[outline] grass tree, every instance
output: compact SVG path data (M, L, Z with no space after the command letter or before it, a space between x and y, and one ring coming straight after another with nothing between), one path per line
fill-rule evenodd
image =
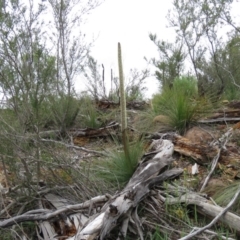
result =
M211 111L211 105L206 98L198 97L197 90L197 82L194 78L190 77L181 77L174 80L172 88L166 87L163 90L161 94L156 94L153 98L152 102L153 106L153 110L156 115L164 116L162 123L167 126L174 130L177 130L180 134L184 134L190 125L195 122L206 114L208 110Z
M119 146L117 146L117 150L110 151L108 158L103 161L100 164L96 163L96 173L95 175L99 177L103 180L111 184L116 183L118 187L119 187L128 182L135 170L143 152L143 145L142 141L130 142L128 136L127 114L126 103L126 97L125 92L126 90L124 86L124 77L122 61L121 45L122 44L118 43L118 56L119 78L120 104L121 120L121 135L122 139L123 151L119 151Z

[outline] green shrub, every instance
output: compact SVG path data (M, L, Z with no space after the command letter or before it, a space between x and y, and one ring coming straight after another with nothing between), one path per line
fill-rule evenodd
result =
M197 85L195 79L183 77L175 80L173 84L172 88L166 87L163 90L161 94L157 94L154 96L152 101L153 109L155 115L162 115L167 116L169 120L166 124L175 130L179 131L180 134L183 134L189 125L194 122L202 116L205 112L208 102L206 99L199 99L197 96Z
M79 115L80 113L79 121L81 122L81 126L83 127L87 127L96 129L100 127L101 127L102 123L99 120L101 114L100 113L97 109L94 100L89 96L85 95L81 97L80 102L80 110Z
M224 91L223 98L229 100L229 101L234 100L240 99L240 89L233 84L229 84L228 87L227 85Z
M63 129L73 126L75 120L78 114L79 110L79 100L72 96L63 95L58 97L53 95L50 99L50 103L52 114L53 119L56 125Z

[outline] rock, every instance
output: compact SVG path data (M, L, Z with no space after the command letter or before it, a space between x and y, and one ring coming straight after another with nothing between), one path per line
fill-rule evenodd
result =
M198 127L194 127L190 129L186 132L186 133L184 137L190 140L191 142L195 144L200 143L202 143L211 142L213 139L212 135L206 130L202 129Z
M159 115L155 117L154 117L153 121L156 125L156 123L160 123L167 124L169 121L169 117L164 115Z
M206 193L210 196L212 196L221 189L222 189L228 185L221 179L213 178L214 179L210 179L210 180L207 185L208 186L204 189L204 193Z

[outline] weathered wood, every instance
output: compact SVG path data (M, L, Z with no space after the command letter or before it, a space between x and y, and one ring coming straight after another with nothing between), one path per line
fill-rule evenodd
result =
M185 156L191 157L193 159L199 164L201 165L205 164L209 164L214 157L217 153L218 152L218 148L215 146L211 146L207 144L199 144L201 143L196 144L191 141L188 139L179 135L175 134L172 139L175 146L174 147L174 151L175 151Z
M220 118L206 119L198 120L198 123L206 123L204 124L211 123L219 123L234 122L238 122L240 121L240 117L218 117Z
M224 123L228 122L232 123L239 122L240 120L240 107L239 109L240 103L238 102L231 102L233 103L229 103L224 109L221 109L204 119L202 119L198 120L198 123L203 123L205 124L210 123L208 124L215 123Z
M210 144L212 145L201 143L194 143L188 139L179 135L175 134L170 137L172 140L174 144L174 151L179 153L185 156L191 157L193 159L199 164L201 165L210 164L212 160L217 154L219 150L219 146L216 144ZM229 151L227 147L226 147L221 150L221 154L219 158L219 162L224 164L229 167L231 167L235 169L240 170L240 158L239 154L232 152L230 148Z
M148 106L149 108L149 104L147 102L143 101L130 101L132 102L127 102L127 108L130 109L139 110L143 110L147 108Z
M126 219L130 215L133 208L137 206L137 204L145 198L150 191L150 188L157 184L159 184L164 181L168 179L174 178L180 175L184 171L181 169L174 169L167 171L157 177L148 179L148 180L133 186L125 190L112 200L105 206L104 211L97 216L84 228L76 235L74 239L79 240L87 240L92 239L99 234L101 240L105 239L105 236L115 227L118 220L121 219Z
M80 137L85 137L92 138L109 136L110 135L110 131L113 130L119 129L120 126L119 123L115 122L111 122L111 123L104 127L96 129L91 128L79 129L72 129L68 131L69 134L73 136L73 138Z
M106 202L109 198L106 194L102 196L98 196L93 198L92 199L80 204L72 205L68 205L61 208L53 211L48 209L39 209L30 211L18 216L12 217L8 219L1 221L0 222L0 228L3 228L11 226L15 224L27 221L44 221L49 220L56 217L61 214L65 213L66 214L70 214L83 209L87 209L93 205L91 204L102 203Z
M210 203L209 200L203 197L196 193L191 192L183 195L178 198L169 198L166 200L168 204L172 205L173 204L186 203L184 204L191 205L195 205L198 212L199 212L204 215L209 217L214 218L225 209L219 206L216 206ZM240 217L230 212L226 212L219 220L221 222L226 224L230 227L238 231L240 231Z
M100 100L96 103L97 105L97 106L100 110L111 109L119 108L120 104L119 102L115 102L107 100ZM150 106L149 105L146 101L131 101L126 103L127 109L143 110Z
M97 216L89 223L82 229L79 232L75 237L76 240L88 240L99 235L101 240L115 227L115 225L120 218L124 220L130 215L133 208L137 206L148 194L153 186L159 184L168 179L176 177L184 171L181 169L174 169L166 171L166 167L173 161L172 156L174 150L174 146L170 141L166 140L158 140L158 146L157 150L159 152L151 159L146 161L142 161L139 165L136 171L131 179L122 192L113 197L102 209L101 213Z
M39 232L43 237L43 239L50 239L57 240L56 235L56 233L53 227L50 223L51 222L46 221L42 221L38 223L38 226ZM43 205L41 201L39 201L39 205L40 209L43 209Z
M239 103L235 104L231 103L233 104L230 103L227 108L225 107L224 109L220 109L216 112L206 118L207 119L214 119L225 118L229 119L234 118L240 118L240 112Z
M97 106L100 110L111 109L117 108L121 105L120 104L119 102L115 102L107 100L98 100L96 104Z

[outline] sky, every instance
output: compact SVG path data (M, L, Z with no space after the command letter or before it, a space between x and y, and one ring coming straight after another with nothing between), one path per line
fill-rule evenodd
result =
M144 57L150 58L158 56L157 49L153 42L149 38L149 33L157 34L160 39L169 40L174 40L174 34L173 30L166 27L167 23L166 17L168 10L172 5L171 1L149 0L106 0L99 7L93 10L89 16L84 28L86 35L90 40L95 39L91 54L97 60L99 64L104 64L105 70L105 77L106 81L110 82L110 72L112 68L116 77L118 75L117 50L117 45L119 41L121 43L123 60L124 72L126 76L130 69L136 68L140 70L149 67L144 59ZM148 90L145 97L151 97L152 94L158 91L158 81L153 76L146 80Z

